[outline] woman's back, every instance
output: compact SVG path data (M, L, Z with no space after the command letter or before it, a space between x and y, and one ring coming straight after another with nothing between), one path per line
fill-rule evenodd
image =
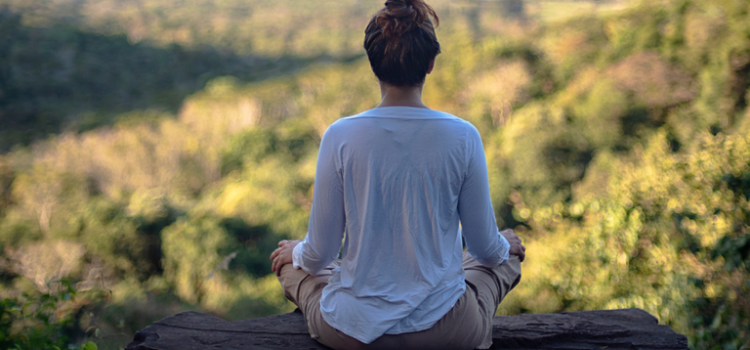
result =
M423 108L405 107L388 107L375 109L336 122L327 131L321 144L316 177L316 190L314 208L335 208L338 202L345 203L343 211L312 212L308 237L318 237L317 241L307 242L314 248L305 250L308 255L327 256L338 252L330 249L341 242L341 233L330 231L332 222L344 222L346 234L340 271L335 270L321 298L321 312L328 323L347 334L364 342L368 342L383 334L397 334L427 329L448 311L465 290L458 211L463 187L467 185L487 190L486 170L479 135L470 124L452 115ZM481 221L487 225L469 225L475 230L467 236L469 247L481 256L498 257L501 248L488 195L467 201L464 209L469 215L486 214Z

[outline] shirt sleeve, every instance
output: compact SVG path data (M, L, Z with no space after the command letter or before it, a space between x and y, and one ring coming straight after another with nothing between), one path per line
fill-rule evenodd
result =
M338 256L342 243L345 227L345 217L343 187L336 165L336 152L331 131L333 126L324 133L319 150L317 162L312 206L307 235L303 241L293 249L293 266L298 269L300 268L312 275L316 274L335 260Z
M486 160L481 138L476 128L471 127L467 137L467 152L468 166L458 199L458 210L463 234L469 255L483 265L492 268L502 264L508 260L510 247L509 243L503 236L499 234L491 201Z

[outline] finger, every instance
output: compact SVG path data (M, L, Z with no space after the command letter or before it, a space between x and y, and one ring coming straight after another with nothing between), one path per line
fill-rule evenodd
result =
M287 244L288 241L286 240L281 240L278 244L279 247L282 247Z
M274 250L270 256L270 260L274 260L280 253L280 249L275 249L277 250Z
M519 255L525 254L525 253L521 247L520 245L516 245L513 247L513 251L515 254L521 256Z
M275 270L274 270L277 276L280 276L281 272L281 269L283 265L280 262L281 259L279 258L276 259L278 260L275 260L276 265Z

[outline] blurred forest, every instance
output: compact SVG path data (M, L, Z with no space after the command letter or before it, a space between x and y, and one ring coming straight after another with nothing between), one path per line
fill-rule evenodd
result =
M364 27L380 1L165 0L0 0L0 342L0 347L18 349L84 347L90 339L101 349L122 349L137 330L165 316L186 310L201 310L232 320L292 311L270 270L268 256L280 238L301 238L306 234L318 143L327 126L335 120L376 106L381 96L361 47ZM443 49L424 89L426 105L467 119L481 131L488 160L492 194L499 226L515 228L529 248L522 284L500 305L499 314L640 307L688 337L691 349L739 349L750 342L750 2L746 0L581 1L526 1L432 0L442 22L437 34Z

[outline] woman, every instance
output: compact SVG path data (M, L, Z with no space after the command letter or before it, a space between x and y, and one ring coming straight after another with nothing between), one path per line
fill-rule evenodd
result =
M428 109L421 101L421 92L425 78L433 69L435 57L440 51L433 25L438 19L433 9L421 0L392 0L375 15L366 28L365 46L373 71L380 81L382 101L376 108L333 123L324 134L319 150L309 231L304 241L282 241L271 256L273 269L277 274L287 297L301 309L313 338L334 349L418 349L427 348L462 349L489 348L491 343L492 318L500 301L520 281L520 264L526 252L519 238L509 229L498 234L490 197L485 156L479 134L471 124L449 114ZM462 234L468 251L462 249Z

